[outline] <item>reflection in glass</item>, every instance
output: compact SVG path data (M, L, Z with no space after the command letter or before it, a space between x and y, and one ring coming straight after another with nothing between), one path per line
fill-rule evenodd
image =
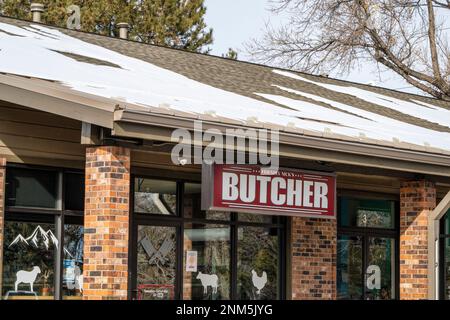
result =
M278 266L279 247L278 242L278 229L274 228L270 228L248 227L238 227L238 299L247 300L265 300L278 298L278 285L279 281Z
M363 254L362 237L355 236L339 235L338 237L337 248L337 295L338 299L351 300L358 300L363 299L362 274L363 264Z
M366 296L366 300L387 300L394 299L395 295L395 239L376 237L371 237L369 241L368 266L367 266L365 282Z
M229 226L210 224L207 225L190 223L185 225L184 240L184 268L183 287L184 299L188 300L192 299L205 300L224 300L230 298L230 230ZM196 261L186 261L186 257L188 253L196 252Z
M341 226L350 226L363 227L380 228L393 229L395 226L395 201L377 200L355 199L340 197L339 200L339 211Z
M175 298L176 262L176 227L145 226L138 226L137 261L137 280L138 300L167 300Z
M5 227L3 273L3 278L2 295L4 299L53 299L54 291L54 269L55 255L58 245L58 241L54 233L54 225L43 223L32 223L5 221Z
M64 249L63 272L63 283L62 281L63 295L64 299L82 299L83 281L83 230L84 230L83 226L66 224L64 227Z
M6 205L9 206L25 207L42 208L48 208L55 209L58 195L58 173L54 171L36 170L31 170L15 168L8 168L6 176Z
M444 265L445 271L444 269L445 278L444 289L445 287L444 293L445 291L445 298L446 300L450 300L450 237L449 239L448 237L444 239L445 245L444 251L445 249L444 257L445 261Z
M443 256L441 262L443 259L443 268L441 269L443 273L443 278L444 283L441 284L443 287L441 291L443 291L444 297L442 297L446 300L450 300L450 209L443 218L443 226L441 229L441 237L442 239L441 244L443 247Z
M230 213L226 212L214 211L201 211L201 184L191 183L186 183L184 186L184 196L183 201L184 211L184 218L194 218L214 220L223 220L225 221L230 219Z
M276 224L278 219L276 216L264 215L260 214L246 213L242 213L242 212L237 214L238 218L239 221L257 223Z
M176 192L177 186L176 182L161 180L157 180L141 178L136 178L134 184L135 189L134 194L134 211L138 213L160 214L165 215L176 215Z
M64 208L65 210L80 211L84 211L85 186L84 175L76 173L66 173L64 177L64 187L65 191Z

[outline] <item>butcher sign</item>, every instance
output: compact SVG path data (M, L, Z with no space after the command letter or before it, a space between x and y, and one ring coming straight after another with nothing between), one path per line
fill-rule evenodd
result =
M285 169L271 170L260 166L248 165L227 165L216 164L212 165L204 165L202 171L202 210L214 210L257 213L275 215L303 216L323 218L335 218L336 180L335 174L310 171L305 171L293 169Z

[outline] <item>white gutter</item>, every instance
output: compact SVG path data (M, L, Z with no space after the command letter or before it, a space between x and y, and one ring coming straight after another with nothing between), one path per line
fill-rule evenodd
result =
M439 260L440 262L439 251L440 221L450 208L450 190L447 194L430 214L428 218L428 294L429 300L439 300Z

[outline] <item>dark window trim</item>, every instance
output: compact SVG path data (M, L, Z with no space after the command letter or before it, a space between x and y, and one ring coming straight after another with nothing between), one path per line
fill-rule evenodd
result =
M447 284L446 282L447 276L447 269L445 264L446 260L445 251L445 240L450 238L450 234L445 233L445 224L446 220L450 214L450 210L440 220L439 249L439 300L446 300L446 292L445 292Z
M143 175L131 174L130 193L130 220L129 265L130 269L129 276L129 288L128 299L137 299L137 263L136 259L137 253L137 227L140 225L152 225L173 227L177 228L177 272L175 294L175 298L179 300L183 299L183 280L184 248L183 244L184 234L184 227L186 223L209 224L215 224L226 225L230 227L230 299L233 300L237 299L237 228L243 226L255 227L276 228L280 231L278 233L279 249L279 268L280 272L279 281L279 289L278 296L280 300L286 300L286 280L287 266L286 261L288 253L285 250L287 242L286 234L288 217L277 217L277 223L266 223L242 221L238 221L238 213L230 212L230 220L221 220L201 218L185 218L183 210L183 189L185 183L202 184L198 181L187 179L163 178L151 175ZM134 184L135 178L140 178L171 181L177 182L177 215L167 215L143 213L134 213Z
M338 198L342 197L351 199L372 200L378 200L395 201L394 225L395 224L393 229L379 228L373 228L350 226L341 226L341 217L339 213L339 206L337 209L337 236L343 235L350 236L362 236L363 254L363 268L362 281L364 290L363 291L363 301L366 297L365 282L365 271L364 269L367 265L368 239L372 237L378 237L393 238L395 241L395 292L394 299L399 299L400 281L400 207L398 194L396 198L391 194L377 193L363 192L348 190L338 190L337 195ZM336 269L336 280L337 278L337 267Z
M59 189L59 199L56 200L61 202L61 208L37 208L13 206L5 206L5 221L11 221L37 223L47 219L51 221L53 216L53 222L55 229L55 234L58 238L59 243L64 243L65 234L64 233L64 221L67 220L71 221L70 224L74 224L84 226L84 211L65 210L64 206L65 190L64 176L68 173L84 175L83 170L37 165L32 165L16 163L7 163L6 172L8 171L8 168L15 168L33 171L34 170L55 172L59 174ZM63 300L62 289L63 285L62 280L64 253L62 249L63 246L59 246L58 250L56 250L56 255L53 269L54 273L54 300Z

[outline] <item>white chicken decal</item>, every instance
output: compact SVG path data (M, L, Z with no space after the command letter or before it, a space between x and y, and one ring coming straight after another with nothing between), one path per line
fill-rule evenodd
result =
M261 292L261 291L265 286L267 282L267 274L264 270L261 277L259 276L255 270L253 270L251 271L252 275L252 280L254 287L256 287L258 289L256 293L259 295Z

